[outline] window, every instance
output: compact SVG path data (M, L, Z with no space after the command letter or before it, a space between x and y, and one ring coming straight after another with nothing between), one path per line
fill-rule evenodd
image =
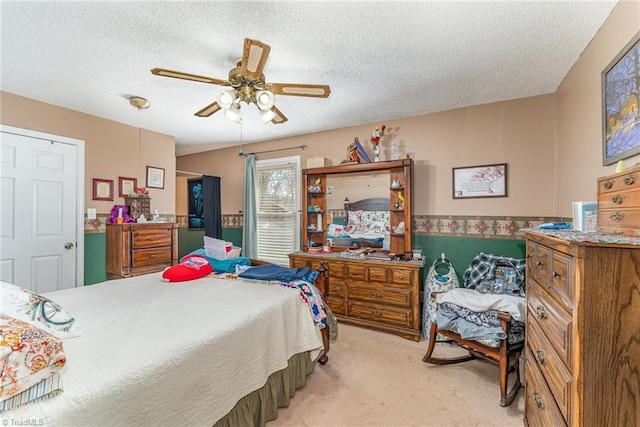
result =
M270 261L274 263L288 265L289 263L288 254L299 250L300 232L300 172L300 156L293 156L284 158L256 161L257 229L257 243L258 259Z

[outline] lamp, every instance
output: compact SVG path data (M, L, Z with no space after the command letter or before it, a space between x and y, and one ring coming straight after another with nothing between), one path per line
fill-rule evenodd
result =
M273 110L269 109L270 110L261 110L260 113L262 119L264 123L266 123L272 120L276 115L276 114Z
M229 108L224 111L224 115L230 120L236 122L240 122L241 120L241 110L239 104L240 103L233 103Z
M222 108L226 110L230 109L236 100L237 96L235 90L224 90L218 92L216 98L217 102Z
M271 91L263 90L261 91L257 91L255 95L256 103L259 109L263 111L267 111L271 109L275 102L275 96ZM273 117L269 119L264 121L270 121Z

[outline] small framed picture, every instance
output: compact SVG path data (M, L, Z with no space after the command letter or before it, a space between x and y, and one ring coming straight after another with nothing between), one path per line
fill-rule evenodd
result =
M113 201L114 199L114 180L98 179L94 178L92 181L92 200Z
M152 166L147 166L147 172L146 187L151 188L155 188L164 189L165 168L154 167Z
M137 179L128 177L119 177L119 197L127 197L130 193L135 193L135 189L137 186Z
M490 197L507 197L507 164L497 164L466 167L452 168L453 194L453 199Z

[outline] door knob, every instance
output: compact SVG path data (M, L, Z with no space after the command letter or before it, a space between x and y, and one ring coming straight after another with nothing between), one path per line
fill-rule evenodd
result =
M75 245L71 242L67 242L66 244L65 242L64 248L67 249L72 249L74 246Z

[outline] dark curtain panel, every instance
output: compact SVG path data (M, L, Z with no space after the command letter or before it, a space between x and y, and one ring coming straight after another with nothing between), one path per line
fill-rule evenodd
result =
M221 204L221 178L212 176L205 175L202 177L203 183L204 219L205 233L206 236L218 239L222 239L222 227Z

